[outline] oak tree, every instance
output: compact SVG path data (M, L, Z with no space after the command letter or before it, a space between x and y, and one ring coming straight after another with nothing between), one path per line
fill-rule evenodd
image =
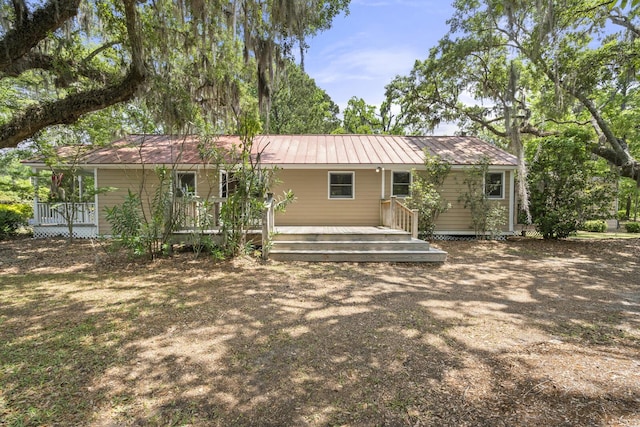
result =
M211 0L187 2L167 0L140 3L133 0L47 0L40 2L21 0L3 0L0 5L0 100L0 148L11 147L52 125L74 123L85 114L136 98L144 100L147 110L166 132L181 130L187 126L223 128L240 115L243 99L255 97L264 111L268 110L273 75L281 58L287 56L296 45L304 50L306 37L329 27L333 18L348 7L349 0L309 0L292 2L287 0Z
M507 140L519 157L524 172L523 138L561 135L565 129L576 125L591 129L594 143L590 145L592 153L615 165L622 175L640 182L640 137L637 120L640 91L638 71L640 63L640 23L638 1L614 1L584 0L568 2L551 0L534 2L511 0L459 0L455 2L455 15L449 20L450 30L431 51L427 59L417 62L409 75L396 78L387 88L388 101L402 106L404 125L409 128L428 130L445 121L458 121L463 132L489 132L493 135Z

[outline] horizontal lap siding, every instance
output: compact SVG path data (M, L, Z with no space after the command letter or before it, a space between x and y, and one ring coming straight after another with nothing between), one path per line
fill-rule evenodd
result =
M436 223L435 232L451 231L462 232L473 232L471 225L471 215L469 210L464 207L464 202L459 201L459 197L466 190L463 181L465 177L464 172L460 171L451 171L447 177L440 191L440 193L446 202L450 203L451 207L437 218Z
M441 214L436 221L435 233L450 232L468 232L470 235L474 233L471 221L471 213L469 209L464 207L464 202L459 200L460 196L467 191L467 187L464 183L465 175L465 171L451 171L446 179L440 192L444 199L451 204L451 208ZM505 172L505 190L504 188L505 199L496 201L506 208L506 221L502 231L508 231L508 224L510 189L510 171Z
M382 173L377 173L373 170L356 170L345 168L330 168L332 169L314 170L280 169L277 173L278 184L274 187L273 192L277 196L290 189L295 193L296 201L287 207L286 212L276 214L276 225L302 226L315 225L350 225L375 226L380 225L380 202ZM140 191L142 179L142 169L98 169L98 187L113 187L117 190L99 195L99 233L107 235L111 233L111 228L106 220L104 208L122 204L129 189L134 192ZM451 208L440 215L436 222L436 233L453 232L473 234L470 211L464 208L464 203L458 200L461 194L466 191L464 171L451 171L445 182L441 191L444 198L451 204ZM337 172L355 172L355 200L328 199L328 174L329 170ZM197 193L202 198L219 196L218 172L214 170L199 170L197 174ZM146 206L150 204L159 183L152 166L145 171L146 186L143 192L143 199ZM510 176L511 172L507 171L505 175L505 199L499 201L506 208L508 214L511 181ZM385 171L385 198L389 198L391 187L391 171ZM508 232L508 220L503 229Z
M145 170L137 169L128 169L123 167L122 169L102 169L97 172L98 184L100 188L110 187L114 190L103 193L98 196L99 222L99 234L110 235L112 231L111 226L106 219L105 207L121 206L129 191L141 194L142 202L146 212L148 212L159 184L159 180L152 166ZM197 171L197 194L202 198L219 196L218 177L217 171ZM187 169L180 169L180 171L190 171Z
M279 170L277 176L280 183L273 189L276 196L284 191L291 189L296 197L295 202L288 206L286 212L276 214L276 225L286 226L333 225L344 225L377 226L380 222L380 208L381 176L373 170L361 170L337 169L331 168L331 172L355 172L355 200L328 199L328 170Z

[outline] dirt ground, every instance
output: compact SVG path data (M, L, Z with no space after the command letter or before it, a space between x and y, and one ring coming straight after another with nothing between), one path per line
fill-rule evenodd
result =
M560 242L518 239L502 242L441 242L436 245L450 253L445 265L260 262L246 258L220 262L183 253L153 262L133 261L120 254L109 254L96 242L79 242L70 246L59 240L26 240L0 242L0 426L53 425L134 426L143 425L252 426L640 426L640 239Z

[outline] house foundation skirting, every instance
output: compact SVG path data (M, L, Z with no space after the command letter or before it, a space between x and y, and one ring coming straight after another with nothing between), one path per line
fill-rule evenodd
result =
M434 234L431 238L425 239L431 241L471 241L479 239L475 234L442 234ZM497 235L493 237L493 240L506 240L509 236L513 236L515 233L502 233L504 234Z
M69 233L67 225L33 225L33 238L44 238L63 237L67 238ZM92 225L74 225L73 230L73 238L86 239L98 237L96 225L90 224Z

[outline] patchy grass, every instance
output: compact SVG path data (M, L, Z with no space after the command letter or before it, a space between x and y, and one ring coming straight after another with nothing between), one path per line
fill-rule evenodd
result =
M571 236L571 239L586 239L591 240L614 239L639 239L638 234L628 233L623 229L616 232L596 232L580 231L576 232L576 234Z
M218 262L185 254L147 264L105 254L88 242L34 241L0 242L0 424L10 426L73 425L247 425L457 425L594 425L625 426L640 425L640 240L559 241L523 239L504 242L444 242L439 245L450 253L445 266L391 264L261 263L248 259Z

